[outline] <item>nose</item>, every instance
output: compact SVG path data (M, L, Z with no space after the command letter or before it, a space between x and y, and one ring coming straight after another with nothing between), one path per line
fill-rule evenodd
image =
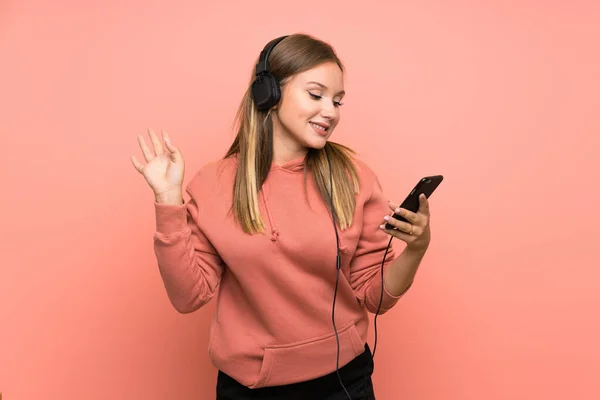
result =
M332 104L327 104L327 102L323 102L323 107L321 113L322 118L333 119L336 117L337 113L337 108Z

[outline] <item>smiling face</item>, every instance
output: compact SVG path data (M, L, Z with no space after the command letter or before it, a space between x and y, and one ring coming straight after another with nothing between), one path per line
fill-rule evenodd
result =
M333 62L327 62L311 69L295 75L282 85L282 98L279 105L273 111L273 130L274 162L279 164L304 156L309 148L323 148L339 122L341 101L344 95L343 74L339 66Z

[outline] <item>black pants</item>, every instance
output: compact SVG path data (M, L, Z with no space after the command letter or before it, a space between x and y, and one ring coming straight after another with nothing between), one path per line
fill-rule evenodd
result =
M287 385L267 387L255 389L250 389L219 370L216 388L216 400L350 400L341 385L336 371L322 377L307 381ZM372 355L369 346L365 344L365 352L338 370L343 382L352 400L375 400L372 379L373 367L374 367Z

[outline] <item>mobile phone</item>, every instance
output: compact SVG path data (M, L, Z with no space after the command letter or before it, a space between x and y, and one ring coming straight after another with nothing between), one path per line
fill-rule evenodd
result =
M441 175L425 176L418 182L400 206L400 207L413 212L417 212L419 208L419 198L420 194L425 194L426 197L429 198L442 181L444 177ZM404 218L394 213L393 217L398 220L405 222L410 222ZM386 229L395 229L395 227L388 223L385 224Z

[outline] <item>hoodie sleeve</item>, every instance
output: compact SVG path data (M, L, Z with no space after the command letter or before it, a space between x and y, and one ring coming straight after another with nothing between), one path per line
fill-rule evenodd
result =
M364 187L371 192L363 206L361 233L355 253L350 263L350 282L359 301L372 313L377 313L381 300L381 307L378 314L383 314L393 307L406 291L398 296L391 295L382 284L382 262L385 254L384 269L388 266L397 256L392 244L388 247L391 237L378 227L384 222L383 217L391 213L377 176L366 167L367 172Z
M160 273L169 299L176 310L182 313L191 313L206 304L215 294L219 285L223 269L222 260L213 246L199 228L197 223L198 209L197 203L193 197L183 205L169 205L154 203L156 219L156 230L154 234L154 249Z

